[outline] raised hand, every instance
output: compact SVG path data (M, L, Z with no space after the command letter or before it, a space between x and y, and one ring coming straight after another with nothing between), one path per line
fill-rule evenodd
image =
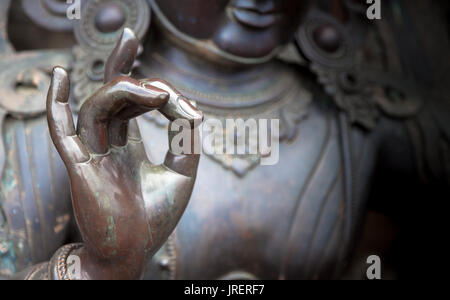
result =
M73 205L77 222L85 245L74 253L81 258L82 279L139 279L143 274L146 263L166 240L180 219L189 200L195 180L199 158L199 154L175 154L168 150L164 165L152 165L147 158L137 124L134 118L153 109L158 109L172 121L177 118L187 119L192 126L192 134L197 130L193 125L202 120L202 114L166 82L155 80L139 81L126 76L131 70L138 48L138 41L131 29L126 29L107 62L105 73L105 85L87 100L81 108L76 131L68 103L69 93L69 79L66 71L58 67L54 69L47 101L47 114L51 137L66 166L70 177Z

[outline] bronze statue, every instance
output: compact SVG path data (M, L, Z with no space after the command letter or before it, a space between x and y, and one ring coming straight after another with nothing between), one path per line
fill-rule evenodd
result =
M394 187L400 189L408 185L440 187L447 190L450 171L448 105L444 96L448 86L420 77L427 69L419 64L409 68L410 59L427 54L442 55L435 48L410 50L415 41L403 40L395 44L395 36L401 34L414 11L407 5L400 17L391 13L396 9L386 6L383 20L366 21L364 6L352 1L238 0L190 1L160 0L117 0L83 1L81 20L69 21L65 14L68 5L55 0L24 0L0 3L0 114L4 140L0 152L2 176L0 199L0 276L7 278L46 279L75 279L68 270L70 255L81 258L81 279L298 279L343 278L351 262L374 190L385 191L392 186L382 170L401 178ZM214 119L225 125L227 119L279 119L279 162L266 166L260 162L271 153L243 154L205 153L200 161L199 153L175 153L170 144L176 133L169 130L176 119L188 119L194 137L204 113L205 120ZM44 40L14 38L23 29L36 30ZM449 66L444 62L429 72L435 74ZM227 128L234 144L241 138ZM44 21L36 16L44 12L49 15ZM255 141L244 137L246 146Z

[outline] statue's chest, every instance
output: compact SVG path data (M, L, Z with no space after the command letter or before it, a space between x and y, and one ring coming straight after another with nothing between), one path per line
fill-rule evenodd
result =
M256 165L240 177L221 161L229 159L203 155L200 163L196 184L189 204L170 242L170 253L162 255L168 259L176 278L262 278L266 279L289 278L328 277L338 272L340 267L337 263L344 253L349 240L347 232L356 218L347 207L349 200L358 202L349 205L359 207L364 199L363 193L353 194L350 199L346 196L350 178L346 178L345 165L346 158L342 144L342 131L336 115L324 113L313 108L306 119L298 125L298 136L292 143L280 143L278 162L269 166ZM365 158L364 139L356 134L350 133L358 145L352 153L352 161L373 160L369 157ZM369 174L362 172L357 185L362 184L368 180ZM350 186L356 185L352 180ZM370 168L370 162L365 167Z

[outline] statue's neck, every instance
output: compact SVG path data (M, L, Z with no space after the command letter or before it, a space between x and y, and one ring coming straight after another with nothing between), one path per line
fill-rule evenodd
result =
M136 75L145 78L160 78L169 82L191 100L195 100L207 111L208 107L221 110L237 109L241 111L247 108L249 109L278 100L283 97L294 85L298 84L298 80L291 70L284 65L276 61L270 61L264 64L252 65L224 65L204 58L208 54L191 53L173 44L164 38L158 37L146 44L143 55L140 59L141 64Z
M200 53L192 54L176 46L167 40L159 38L158 42L151 41L146 45L144 54L141 59L142 66L140 70L141 74L146 77L153 75L157 72L162 72L161 76L176 77L171 79L181 80L184 82L195 82L195 84L219 84L223 86L235 86L237 81L244 84L253 81L255 77L259 77L269 72L271 63L267 63L259 65L243 65L221 64L207 59Z

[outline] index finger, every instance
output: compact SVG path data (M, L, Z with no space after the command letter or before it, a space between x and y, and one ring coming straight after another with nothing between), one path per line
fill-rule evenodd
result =
M121 141L115 146L121 146L126 140L128 121L148 111L161 107L167 102L169 95L166 91L155 87L143 87L140 81L127 77L120 77L110 82L97 91L93 96L86 100L81 108L78 120L77 133L85 145L87 145L91 153L102 154L107 152L112 141Z
M125 28L116 46L108 58L105 68L104 83L107 83L118 77L123 76L128 76L131 71L136 57L138 52L139 45L139 41L134 32L130 28Z

